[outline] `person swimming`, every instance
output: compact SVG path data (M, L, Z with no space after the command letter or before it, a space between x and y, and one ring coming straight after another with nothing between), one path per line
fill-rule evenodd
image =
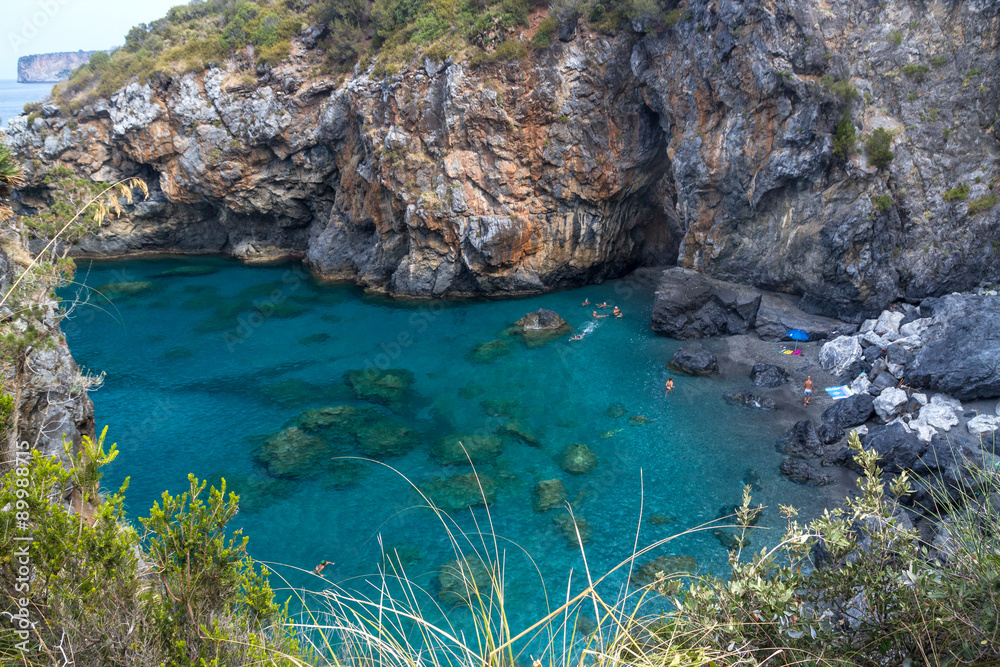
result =
M618 308L620 307L615 306L613 312L613 313L616 318L622 318L623 316L623 312Z
M314 574L318 576L321 575L326 566L330 564L327 560L323 559L314 569Z
M671 377L666 381L665 388L665 395L670 393L674 388L674 382L672 377Z
M602 318L608 317L608 315L598 315L596 311L597 310L594 310L592 316L599 319Z
M597 308L604 308L608 307L608 306L607 302L602 302L602 303L597 305Z
M589 300L585 298L586 299L582 302L581 306L585 307L590 305L590 304Z
M572 341L582 340L584 338L584 334L580 333L570 338L569 340Z

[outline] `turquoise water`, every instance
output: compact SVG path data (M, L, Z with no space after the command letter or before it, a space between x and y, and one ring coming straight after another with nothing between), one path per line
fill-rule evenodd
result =
M664 398L665 363L680 343L653 334L649 327L653 288L628 279L525 299L485 301L401 301L367 295L350 284L317 284L295 264L252 267L221 259L197 258L112 262L80 266L76 279L92 287L125 281L148 281L147 290L107 302L91 292L90 303L77 305L63 327L78 363L92 374L107 373L103 387L93 393L99 430L106 423L121 452L103 481L112 490L129 475L128 510L132 516L144 515L163 490L183 491L188 472L215 481L224 476L243 497L236 523L250 538L250 553L259 560L282 564L276 571L295 586L320 589L324 582L293 568L309 570L323 558L334 562L324 572L327 581L361 589L382 563L380 543L411 545L406 571L433 592L437 569L454 555L443 528L402 475L417 483L470 471L469 465L443 466L428 455L434 443L447 434L493 433L514 417L540 446L505 437L501 457L476 469L496 479L500 487L489 515L506 557L508 594L515 622L527 624L545 608L538 575L519 548L535 558L550 594L562 599L571 571L575 590L584 579L583 558L553 523L562 510L534 513L530 495L538 480L562 479L576 513L590 524L587 564L593 574L604 572L631 554L641 516L640 547L715 518L721 506L737 502L749 467L760 476L756 499L776 509L778 501L815 510L816 493L780 479L774 441L779 434L772 415L724 404L722 394L750 386L744 376L713 378L676 377L676 391ZM383 459L398 472L374 463L310 470L316 474L289 480L271 476L258 458L263 442L308 409L346 404L395 419L418 433L414 450ZM581 342L555 341L531 349L515 338L507 354L479 364L468 357L476 345L496 339L519 317L540 307L556 310L577 330L593 329ZM391 406L362 401L344 381L345 372L370 366L405 369L413 373L411 387ZM726 572L727 552L709 531L665 545L650 555L691 555L703 571ZM597 454L598 466L589 474L569 475L554 460L569 443L585 443ZM471 534L490 524L485 509L452 513L455 525ZM595 320L582 299L620 305L626 317ZM754 532L754 548L778 539L780 530ZM759 526L781 527L776 511L768 510ZM667 525L650 525L653 513L671 518ZM626 576L610 579L611 598ZM181 268L202 275L159 275ZM614 417L616 402L628 413ZM640 414L648 423L629 421Z
M0 80L0 127L6 127L8 122L11 117L21 114L26 103L39 101L45 98L51 91L53 84L20 84L13 80Z

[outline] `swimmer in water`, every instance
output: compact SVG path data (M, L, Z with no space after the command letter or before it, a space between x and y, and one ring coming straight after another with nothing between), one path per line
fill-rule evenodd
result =
M585 298L586 299L582 302L581 306L585 307L590 305L590 304L589 300Z
M665 395L670 393L673 390L674 386L674 382L672 377L671 377L666 381L665 388Z
M324 559L314 569L314 575L320 576L327 565L331 563Z
M608 307L608 306L607 302L602 302L602 303L597 305L597 308L604 308Z
M622 318L623 316L623 312L616 306L615 305L613 312L614 316L617 318Z
M608 317L608 315L598 315L596 311L597 310L594 310L592 316L599 319L602 318Z
M574 336L569 339L570 341L574 341L581 340L584 338L584 334L581 333Z

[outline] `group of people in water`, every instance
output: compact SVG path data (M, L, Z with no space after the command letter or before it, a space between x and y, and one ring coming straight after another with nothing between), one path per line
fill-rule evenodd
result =
M617 306L613 306L613 310L611 313L603 314L598 314L598 309L602 309L611 307L607 302L603 302L595 305L592 315L595 319L600 319L612 316L619 319L623 317L623 311ZM582 340L589 331L585 331L575 335L568 340L575 341ZM592 305L588 299L585 299L580 306L587 307Z

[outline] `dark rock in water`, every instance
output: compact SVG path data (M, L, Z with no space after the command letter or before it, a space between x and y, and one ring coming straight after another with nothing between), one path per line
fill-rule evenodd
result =
M821 418L822 422L835 428L844 429L862 425L875 414L874 407L874 397L866 393L853 395L847 398L835 401L831 406L824 411Z
M628 411L622 403L616 402L610 405L605 412L608 417L615 418L619 418L625 415Z
M745 472L741 480L742 484L751 488L751 491L758 491L763 490L764 486L759 474L757 470L749 467Z
M516 418L519 411L519 402L515 399L488 399L480 402L480 406L486 414L492 417L505 417Z
M360 461L335 459L326 466L325 476L323 480L323 484L324 488L333 489L339 489L353 485L360 481L366 472L365 464Z
M692 574L697 570L697 564L694 558L687 556L662 556L644 564L633 571L630 580L634 586L643 587L653 585L659 580L679 573Z
M329 341L331 337L328 333L316 333L303 337L298 340L298 343L302 345L307 345L320 344Z
M406 369L391 368L384 370L373 368L346 371L344 377L346 384L353 389L359 399L382 404L395 408L399 407L407 391L414 381L414 376L412 372Z
M780 473L790 480L799 484L814 486L823 486L829 484L833 481L831 477L817 470L807 462L800 459L789 457L784 459L780 467Z
M674 267L663 272L657 288L651 323L652 329L658 333L680 339L740 334L744 334L752 329L761 297L761 292L753 288L713 279L691 270L679 267Z
M283 430L267 439L262 446L257 458L266 466L268 473L276 477L302 478L317 475L323 471L323 467L332 454L331 448L323 439L306 433L294 426Z
M840 335L853 333L858 327L838 320L808 313L801 309L796 298L786 294L768 292L763 294L755 323L756 332L761 339L773 341L788 341L787 334L789 330L798 329L808 332L811 341L831 339Z
M730 404L739 405L754 409L769 411L776 411L778 408L777 404L770 398L762 397L746 391L730 393L724 396L725 401Z
M388 573L401 574L413 565L426 557L426 552L417 545L409 543L394 543L385 546L383 553L383 566Z
M500 357L511 353L515 346L508 340L498 340L500 339L481 343L474 347L467 357L471 362L484 364L491 363Z
M170 359L177 359L188 358L195 355L195 350L181 346L169 348L164 354L165 358Z
M438 598L441 603L448 606L467 605L475 606L480 595L485 598L491 595L493 587L490 571L486 564L475 555L468 554L459 559L450 561L444 565L439 573L438 580L439 587Z
M689 375L700 376L706 376L719 373L718 361L714 354L699 343L687 343L676 351L668 365L670 368Z
M473 383L460 388L458 392L459 396L466 399L471 399L479 396L486 392L486 388L480 385Z
M643 415L634 415L628 418L629 423L635 425L642 425L647 424L651 422L651 420Z
M916 433L907 432L901 423L873 426L861 439L863 446L867 449L873 449L880 455L879 466L885 472L891 474L897 474L905 470L913 469L919 459L927 450L928 444L920 441ZM846 463L848 467L860 472L860 468L851 456Z
M773 388L788 383L790 379L789 374L782 368L773 364L759 363L752 367L750 375L750 379L755 386L762 387Z
M563 506L567 498L566 490L561 480L555 479L540 481L534 489L532 502L533 510L540 513Z
M811 458L823 455L823 443L820 439L815 423L809 420L798 421L778 442L777 447L778 451L788 456L803 458Z
M595 468L597 464L596 454L586 446L581 444L569 444L563 451L559 459L559 463L563 470L572 474L577 475L587 474Z
M915 352L913 360L906 366L907 385L936 390L964 400L1000 397L1000 297L949 295L938 298L925 299L920 308L922 316L934 322L923 335L924 347Z
M94 288L93 291L97 297L110 301L147 294L158 289L159 285L150 281L124 281L122 282L108 283L100 285Z
M553 311L545 309L540 309L535 312L529 313L515 322L514 327L508 330L509 333L520 337L528 347L536 347L566 335L572 329L558 314Z
M677 518L672 516L657 513L650 515L648 520L650 525L658 527L668 525L677 521Z
M192 277L208 275L218 272L218 267L199 265L185 265L162 271L154 275L154 277Z
M540 447L541 443L539 439L533 435L517 420L512 420L502 424L498 430L502 436L506 436L512 439L518 440L532 447Z
M498 484L493 478L480 474L469 473L443 479L439 478L421 484L419 488L433 503L437 508L451 512L467 509L472 507L489 505L495 501Z
M561 514L553 517L553 522L557 528L567 540L571 547L576 547L589 541L591 534L591 528L585 518L577 516L573 517L568 514Z
M295 420L294 425L307 433L321 437L333 446L350 447L357 447L364 456L380 459L404 454L415 448L419 441L417 432L374 408L342 405L315 409L304 412Z
M751 545L749 537L741 537L736 533L731 530L720 528L712 529L712 536L725 548L730 551L734 551Z
M436 462L446 465L464 465L484 463L495 459L503 452L503 445L502 440L499 436L491 434L476 434L464 435L454 434L445 437L438 441L432 449L431 454Z
M597 629L597 624L592 617L581 614L576 619L575 628L575 632L585 637L589 637L595 633Z

